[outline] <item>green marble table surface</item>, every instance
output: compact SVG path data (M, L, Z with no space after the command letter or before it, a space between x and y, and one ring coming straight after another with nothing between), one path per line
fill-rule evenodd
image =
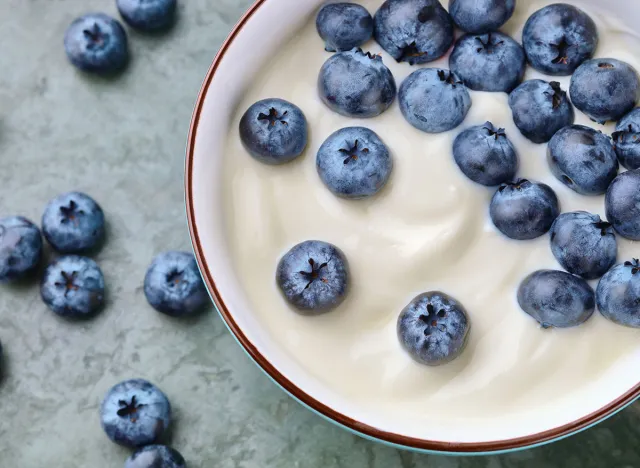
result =
M21 214L38 221L46 201L60 192L77 189L89 192L100 202L108 215L108 242L96 258L104 271L108 288L108 307L95 321L72 325L54 317L41 302L37 286L32 282L0 287L0 337L6 349L6 375L0 386L0 468L119 468L129 452L110 443L99 428L98 405L106 390L121 379L140 376L158 383L170 397L176 411L172 442L184 455L192 468L316 468L525 468L640 468L640 411L632 407L591 430L550 446L508 455L479 458L427 456L400 451L353 436L303 408L274 385L245 355L214 312L190 321L172 321L148 308L140 285L151 257L162 249L190 249L183 203L183 170L185 143L194 100L215 52L251 0L181 0L179 22L169 34L151 37L129 32L132 60L127 72L115 79L90 78L77 72L67 63L61 42L66 27L77 15L94 10L115 14L115 0L0 0L0 215Z

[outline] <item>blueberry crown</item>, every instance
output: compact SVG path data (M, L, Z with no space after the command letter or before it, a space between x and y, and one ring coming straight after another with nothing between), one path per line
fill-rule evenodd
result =
M634 258L632 261L626 261L623 266L630 267L631 271L632 275L636 275L640 270L640 262L639 260Z

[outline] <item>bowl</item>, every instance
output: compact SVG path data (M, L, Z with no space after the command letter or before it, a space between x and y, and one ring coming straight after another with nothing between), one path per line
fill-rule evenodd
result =
M393 411L378 411L375 403L361 401L358 397L337 390L315 374L281 345L260 315L255 313L231 254L229 233L225 226L227 221L224 174L226 139L236 131L238 108L257 74L288 40L312 19L324 0L258 0L241 19L220 49L209 70L197 99L189 134L185 173L187 215L193 246L203 278L219 313L238 342L261 369L277 384L302 404L329 420L361 436L401 448L445 454L483 454L507 452L536 446L567 437L600 422L633 402L640 394L640 372L636 364L640 358L640 345L619 353L594 372L586 388L565 389L566 395L555 396L548 404L519 402L526 411L511 412L508 406L491 414L469 415L458 412L449 417L435 416L430 420L428 409L415 409L423 412L424 424L406 424L406 416L394 416ZM586 9L600 26L605 25L619 40L631 40L630 32L640 19L640 8L629 8L628 0L609 1L604 14L599 0L583 0L573 3ZM529 14L550 1L521 2L518 7L526 9ZM625 340L635 339L635 331L626 329L619 332ZM620 18L620 24L608 24L606 13ZM382 0L364 0L367 6L382 4ZM507 379L501 385L513 385ZM523 352L535 353L535 348ZM592 347L601 345L595 340Z

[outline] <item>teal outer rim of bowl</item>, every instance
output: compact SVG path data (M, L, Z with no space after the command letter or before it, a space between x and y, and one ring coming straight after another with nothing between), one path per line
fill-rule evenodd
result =
M220 297L213 278L209 270L201 248L192 199L192 171L195 140L204 98L207 93L220 62L231 43L254 13L269 0L256 0L236 25L220 48L202 84L195 106L188 136L185 167L185 201L187 218L192 246L200 272L217 312L236 341L263 372L279 387L301 404L332 423L366 439L400 449L429 454L453 456L471 456L504 454L542 446L563 439L592 427L619 412L634 402L640 395L640 383L604 407L580 419L565 425L539 433L517 438L485 442L454 442L432 441L391 433L362 423L336 411L303 391L271 364L269 360L260 353L237 325Z

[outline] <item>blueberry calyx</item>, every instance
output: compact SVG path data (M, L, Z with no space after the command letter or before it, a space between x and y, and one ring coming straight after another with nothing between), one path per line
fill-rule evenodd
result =
M415 40L402 48L399 56L396 62L408 61L410 65L414 65L412 58L416 58L426 56L429 54L427 52L423 52L418 49Z
M278 111L273 107L269 109L269 114L260 113L257 118L260 122L265 120L268 121L268 126L273 127L279 122L284 125L289 125L284 119L287 115L289 111L285 111L282 115L279 115Z
M551 81L549 84L553 91L553 93L547 92L545 90L544 94L551 97L553 109L557 109L562 103L562 99L565 93L562 91L560 83L556 81Z
M174 287L179 284L183 282L184 280L183 273L185 272L176 269L167 274L166 279L167 283L170 287Z
M68 206L61 206L60 211L62 214L63 218L60 223L66 224L70 221L74 221L77 224L76 216L84 214L84 210L78 210L78 204L73 200L71 200Z
M448 71L442 70L438 70L438 76L441 81L446 83L450 85L454 88L456 88L456 85L462 84L462 81L456 79L456 76L449 69Z
M557 49L558 53L555 59L551 60L553 64L559 64L568 65L568 51L573 45L568 43L564 35L558 44L549 44L553 47Z
M137 403L135 394L131 399L131 403L128 403L124 400L119 400L118 403L121 408L117 410L117 415L121 417L129 417L130 421L135 423L137 420L137 410L147 405Z
M611 230L612 226L612 224L608 222L604 221L600 221L598 222L594 222L593 224L596 228L601 230L601 236L605 236L610 234L614 235L613 231Z
M506 133L504 128L497 128L490 122L486 122L483 127L487 131L489 136L494 136L495 140L497 140L501 137L506 138Z
M518 181L505 183L500 186L498 190L501 192L508 188L515 190L522 191L523 187L531 183L526 179L519 179L517 180Z
M598 64L598 65L599 68L612 69L616 67L613 64L605 62L602 62Z
M79 286L75 284L75 279L77 278L78 272L74 271L70 274L65 271L61 271L61 275L65 282L58 282L54 283L56 287L61 287L65 288L64 296L66 297L70 291L77 291L79 288Z
M338 151L343 154L347 155L346 159L342 162L346 165L351 161L355 161L359 159L358 152L363 154L367 154L371 151L367 148L363 148L361 149L357 146L359 146L359 140L355 140L353 146L346 142L347 148L339 149Z
M622 130L618 131L612 133L612 139L614 143L614 148L616 147L616 143L620 143L623 142L624 135L628 133L633 135L633 143L636 144L640 143L640 138L639 140L637 132L634 128L633 124L629 124L626 130Z
M84 36L90 41L89 46L90 49L102 46L104 42L104 37L101 30L97 23L94 23L92 29L84 29L83 32Z
M479 36L475 38L480 44L480 45L477 49L478 54L484 50L488 54L493 53L495 49L499 46L504 44L504 40L501 40L495 43L495 39L492 35L492 33L488 33L486 43Z
M432 329L436 327L439 330L443 332L446 331L446 326L442 324L438 325L438 319L446 317L446 312L443 308L436 313L434 306L430 303L426 305L427 310L427 314L423 314L418 317L420 321L425 324L424 335L429 337L432 333Z
M311 272L301 271L299 272L308 282L304 289L308 289L315 280L319 279L326 284L329 281L323 277L321 279L320 274L321 270L322 270L328 266L328 262L317 264L313 258L309 258L308 262L311 268Z
M632 261L625 261L624 266L632 268L631 272L633 276L634 275L638 274L640 271L640 262L639 260L634 258Z

